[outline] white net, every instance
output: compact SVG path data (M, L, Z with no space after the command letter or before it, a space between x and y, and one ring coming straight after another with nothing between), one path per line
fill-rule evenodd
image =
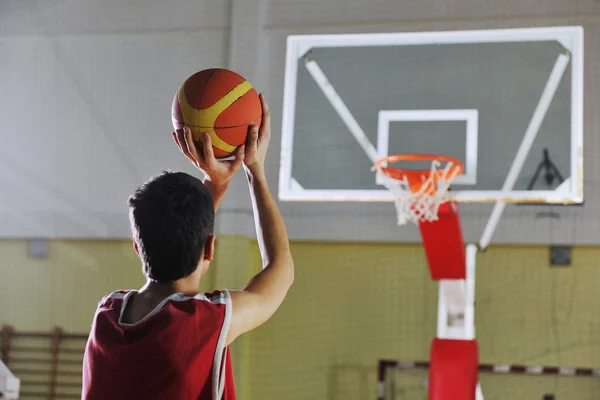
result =
M438 210L440 205L447 200L447 196L450 186L461 170L454 163L448 162L442 167L442 163L437 160L433 160L431 164L431 168L428 175L423 175L421 184L418 190L414 191L414 184L411 185L405 175L402 179L395 179L389 176L383 171L381 166L377 165L373 167L373 171L377 171L381 175L384 186L391 191L394 197L394 202L397 212L397 219L398 225L404 225L410 222L417 224L420 221L434 221L438 220Z

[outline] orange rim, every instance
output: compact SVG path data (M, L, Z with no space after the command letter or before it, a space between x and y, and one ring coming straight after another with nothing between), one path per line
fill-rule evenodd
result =
M392 179L399 180L406 179L412 191L416 192L422 189L423 179L428 176L432 175L434 185L436 186L437 182L444 177L443 170L437 170L432 174L430 169L426 170L415 170L385 166L387 167L381 167L382 172ZM401 161L438 161L453 164L452 169L456 171L455 176L460 176L463 172L463 163L458 159L451 157L442 155L420 154L402 154L389 156L381 159L376 162L374 166L378 166L384 163L393 163ZM435 191L435 186L426 190L429 193Z

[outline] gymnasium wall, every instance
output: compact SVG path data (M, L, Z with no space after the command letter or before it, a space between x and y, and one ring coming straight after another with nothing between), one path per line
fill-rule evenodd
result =
M171 102L183 80L194 72L205 68L226 66L228 57L229 2L223 1L203 1L187 0L170 3L158 0L113 2L105 0L86 2L61 0L50 2L20 1L3 1L0 7L0 178L0 186L4 189L0 198L0 237L105 238L128 238L127 198L138 185L165 169L195 171L175 146L172 139Z
M134 251L130 241L118 240L97 241L89 240L54 240L50 242L48 258L33 258L28 256L27 240L0 240L0 252L1 256L0 269L0 324L9 324L20 330L47 331L59 326L70 332L84 333L89 331L96 306L103 296L115 290L126 288L139 288L145 281L138 258Z
M429 278L422 249L419 245L292 242L296 268L295 283L282 307L267 324L237 340L232 349L238 390L242 399L374 399L377 360L381 358L408 360L427 360L436 325L437 287ZM476 324L482 362L575 367L593 367L600 364L598 341L600 326L594 312L600 305L595 288L600 275L597 265L600 248L580 247L573 249L573 266L561 268L548 267L548 247L513 247L494 247L478 255ZM72 332L87 332L96 303L104 294L119 288L139 287L143 282L138 260L128 241L51 241L49 258L41 260L27 258L25 241L0 241L0 276L10 278L0 280L0 323L13 325L20 330L51 330L56 324ZM481 375L486 399L523 398L541 398L541 394L552 390L560 398L579 399L572 395L599 392L600 383L593 379ZM219 287L238 288L261 267L256 241L239 236L218 238L216 262L202 284L204 292Z

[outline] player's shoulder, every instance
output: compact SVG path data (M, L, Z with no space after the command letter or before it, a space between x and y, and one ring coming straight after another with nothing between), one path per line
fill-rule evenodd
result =
M193 298L203 301L208 301L214 304L226 304L231 302L231 297L230 292L226 289L222 289L220 290L216 290L209 293L199 294Z
M120 290L114 291L106 295L99 301L98 305L100 308L100 306L115 302L116 301L121 301L131 292L133 292L133 290L128 290L122 289Z
M175 294L170 297L172 308L186 310L188 313L193 312L199 319L210 318L220 319L217 316L229 315L231 308L231 298L228 290L217 290L207 293L198 293L194 296L182 294Z

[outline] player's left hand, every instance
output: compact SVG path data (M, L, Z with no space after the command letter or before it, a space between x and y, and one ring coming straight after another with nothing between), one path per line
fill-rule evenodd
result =
M206 179L214 185L218 187L226 187L229 182L241 166L244 159L244 145L238 147L234 153L235 157L233 160L217 160L214 155L210 136L207 132L203 136L201 144L197 145L193 140L192 132L187 126L182 129L172 133L174 140L179 148L192 164L206 175Z

